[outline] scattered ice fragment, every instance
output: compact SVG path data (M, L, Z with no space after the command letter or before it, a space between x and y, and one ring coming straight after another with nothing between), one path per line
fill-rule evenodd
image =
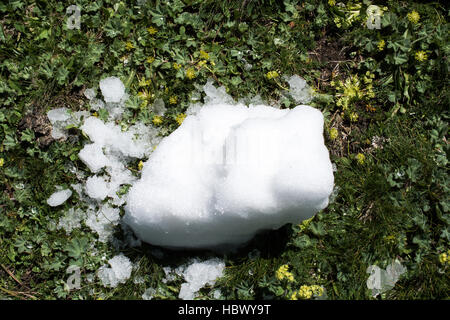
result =
M103 96L106 103L110 102L119 103L125 94L125 87L121 80L119 78L115 77L107 77L109 78L102 79L100 82L99 86Z
M218 104L216 103L225 104L234 104L235 102L231 96L226 93L226 88L222 86L217 88L213 85L214 81L212 78L209 78L203 88L204 91L206 95L205 100L205 104Z
M109 192L109 190L108 183L101 177L95 176L93 176L88 178L86 182L86 187L85 185L87 195L93 199L100 200L102 200L106 198Z
M186 282L182 284L179 294L178 298L185 300L193 300L197 292L203 287L208 284L213 286L216 280L216 279L222 276L225 267L225 263L221 260L217 258L213 258L202 262L197 259L193 259L188 266L177 270L179 274L183 277Z
M96 98L93 98L90 102L90 106L92 110L97 111L100 109L105 107L105 106L104 102L100 99Z
M311 88L307 85L306 81L297 75L294 75L289 78L287 78L287 82L289 83L290 87L289 93L296 103L309 103L312 99L311 92Z
M95 173L110 163L108 158L104 154L102 149L102 145L97 143L92 143L94 144L89 144L85 145L79 153L79 157L81 161L87 165L91 172Z
M81 222L85 220L86 215L84 211L78 208L77 209L71 208L65 213L65 215L64 216L60 218L57 228L60 229L64 229L66 232L66 234L70 234L74 229L82 227L81 226Z
M156 98L153 104L153 111L156 115L161 116L163 116L165 113L167 109L166 108L163 99L159 98Z
M397 259L387 266L386 270L382 269L376 265L372 265L368 267L366 272L370 274L370 275L367 281L367 285L368 289L372 290L372 297L376 297L376 296L385 292L393 288L400 277L403 273L404 274L407 270Z
M104 242L111 238L115 226L119 224L120 218L120 211L118 208L114 208L107 204L105 204L97 211L91 208L87 211L87 218L85 222L88 227L99 235L99 241Z
M107 261L111 267L104 265L99 269L97 274L102 283L106 287L110 287L115 288L119 283L124 283L130 278L132 270L132 264L130 260L124 255L120 254Z
M53 126L57 121L65 121L69 119L70 118L70 114L68 113L68 109L64 107L60 108L59 108L48 111L47 116Z
M96 96L96 92L94 88L89 88L84 91L84 96L89 100L91 100L95 98Z
M58 206L62 204L72 195L72 191L70 189L67 189L59 191L53 193L47 200L48 205L49 205L53 207Z
M142 299L145 300L152 300L153 297L156 292L157 291L153 288L150 288L146 289L142 296Z
M249 107L241 104L233 105L220 103L217 97L214 104L207 104L200 108L196 115L187 116L182 125L170 135L162 140L143 167L141 179L135 182L128 193L125 220L140 239L151 244L175 248L217 248L232 245L240 245L248 241L259 231L279 228L287 223L297 223L312 216L328 205L328 199L333 189L334 178L328 151L324 144L323 131L323 116L319 110L306 106L280 110L264 105Z

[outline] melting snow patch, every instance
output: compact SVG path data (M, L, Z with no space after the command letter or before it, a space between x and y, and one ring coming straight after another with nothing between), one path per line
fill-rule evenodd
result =
M400 277L403 274L407 271L405 267L397 260L388 265L386 270L382 269L376 265L372 265L368 267L366 272L370 274L370 275L367 281L367 286L372 292L372 296L374 297L387 291L393 288Z
M156 245L183 248L215 248L226 245L239 245L248 241L258 232L265 229L276 229L287 223L297 223L312 216L318 211L326 207L333 188L333 170L323 138L323 116L319 110L302 105L290 110L286 109L281 110L263 105L248 107L242 104L229 104L232 99L226 93L224 88L215 88L209 81L204 88L209 102L187 116L181 126L170 135L163 139L144 165L141 179L134 183L128 194L125 221L143 241Z
M64 229L68 235L69 234L71 233L73 229L80 228L81 226L81 221L84 221L86 215L84 211L80 209L78 209L70 208L65 214L63 217L61 217L57 226L58 229Z
M311 92L311 88L307 85L306 81L297 75L294 75L286 79L290 86L290 88L289 93L296 103L309 103L312 99Z
M53 207L58 206L62 204L72 195L72 191L68 189L63 190L59 191L58 191L54 193L47 199L47 203L48 205Z
M121 254L114 257L108 261L110 267L104 265L99 269L97 274L102 283L106 287L110 287L115 288L119 283L124 283L130 278L132 270L132 264L128 258Z

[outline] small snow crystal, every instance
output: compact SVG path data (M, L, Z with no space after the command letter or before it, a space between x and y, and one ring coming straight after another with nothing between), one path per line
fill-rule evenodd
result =
M52 194L49 199L47 199L48 206L49 205L53 207L58 206L62 204L72 195L72 191L68 189L63 190L59 191L58 191Z
M143 167L141 179L134 183L128 194L125 221L143 241L156 245L183 248L210 248L244 244L261 230L279 228L287 223L297 223L312 216L318 211L326 207L333 188L334 177L328 151L324 144L323 131L323 116L319 110L304 105L282 110L263 105L248 107L242 104L222 104L221 99L229 100L224 91L208 84L205 89L212 102L201 107L196 114L189 115L178 129L162 140Z
M124 96L125 94L125 87L121 80L119 78L115 77L109 77L100 81L100 89L104 98L104 101L108 103L108 102L119 103Z
M128 258L124 255L120 254L107 261L111 267L109 267L106 265L102 266L98 271L98 276L101 281L105 287L108 286L114 288L120 283L124 283L130 278L132 270L132 264Z
M223 271L225 267L225 263L219 259L213 258L202 262L196 259L195 259L186 267L178 271L184 278L186 282L182 284L179 294L179 298L185 300L193 300L197 292L203 287L208 284L213 286L216 280L223 275Z

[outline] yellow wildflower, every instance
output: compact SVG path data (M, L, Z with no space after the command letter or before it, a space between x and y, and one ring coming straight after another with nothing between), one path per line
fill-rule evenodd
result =
M309 286L303 285L299 288L298 295L301 299L309 299L313 296L313 292Z
M210 58L208 53L203 50L200 50L200 57L205 60L209 60L209 58Z
M419 22L420 18L420 16L418 12L414 10L413 11L407 14L407 17L410 22L414 24L417 24Z
M148 97L148 96L147 92L143 91L142 91L138 93L138 95L142 100L146 100Z
M173 68L176 70L178 70L182 67L181 64L179 64L175 62L173 64Z
M364 154L360 153L359 152L356 156L357 163L361 165L363 165L365 161L365 157Z
M162 124L163 121L161 116L154 116L152 120L153 124L157 126L161 124Z
M154 62L155 61L155 57L148 57L146 60L146 62L150 64Z
M334 6L336 3L336 1L334 0L328 0L328 4L331 6Z
M294 291L291 296L290 299L291 300L298 300L298 292L296 291Z
M157 29L151 26L147 28L147 30L149 33L149 34L153 35L157 33L158 31Z
M378 42L378 45L377 43L378 49L379 51L383 51L385 46L385 41L386 40L382 39Z
M186 117L187 116L183 113L181 113L177 115L175 121L176 119L176 122L180 125L181 125Z
M169 99L169 103L172 104L177 104L177 96L171 96Z
M98 117L98 113L96 112L95 111L92 115L95 117Z
M268 71L266 75L267 79L270 79L268 80L279 77L279 75L277 71Z
M448 250L446 254L445 252L440 254L439 256L439 260L441 264L445 265L446 263L450 263L450 250Z
M329 135L331 140L335 140L338 136L338 130L335 128L331 128L329 132Z
M3 167L4 163L4 159L2 158L0 158L0 167Z
M138 170L141 171L143 167L144 164L142 160L138 163Z
M428 57L425 51L417 51L415 54L415 59L421 62L425 61L429 58Z
M197 65L201 68L202 67L208 62L206 60L202 60L200 61L199 61Z
M188 68L186 71L186 77L191 80L195 78L196 76L195 70L192 68Z
M125 46L125 47L127 50L131 50L135 47L134 46L132 43L128 41Z
M349 118L351 122L355 122L357 121L359 116L358 115L356 112L351 112L349 116Z
M280 266L278 270L276 272L276 278L279 280L287 279L289 282L293 282L294 280L293 274L288 271L289 266L286 264L281 266Z

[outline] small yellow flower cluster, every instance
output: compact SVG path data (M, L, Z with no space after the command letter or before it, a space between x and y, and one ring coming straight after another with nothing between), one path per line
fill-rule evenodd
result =
M353 110L349 107L356 101L374 98L375 94L373 90L373 85L372 83L375 76L372 72L367 71L361 82L358 75L351 75L344 81L340 80L337 82L331 80L331 86L335 87L336 91L337 91L336 96L337 98L336 105L342 108L342 110L346 112L346 114L350 120L354 122L358 120L358 114Z
M334 0L328 0L328 4L331 6L334 6L336 3L336 1Z
M175 121L179 124L177 125L181 125L186 117L186 114L182 113L181 113L177 115L175 120L177 120Z
M186 71L186 77L191 80L195 78L196 76L195 70L192 68L188 68Z
M147 28L147 32L148 31L150 35L153 35L157 33L158 31L157 29L151 26Z
M360 153L358 153L355 158L356 158L357 163L361 165L363 165L365 162L365 158L364 154Z
M179 70L182 66L182 65L175 62L173 63L173 67L175 70Z
M279 77L279 75L277 71L269 71L268 73L267 71L266 78L270 80L271 79L273 79Z
M134 44L133 46L132 42L128 41L125 46L125 48L129 51L133 49L134 48Z
M175 103L176 105L178 100L177 96L171 96L169 99L169 104L175 105Z
M338 28L346 28L350 26L356 21L360 19L361 17L360 18L361 3L349 3L344 6L336 6L337 10L339 11L341 15L337 16L333 19L334 22ZM329 1L329 6L333 6L335 5L335 1Z
M420 62L426 61L428 58L427 53L424 51L417 51L415 54L415 59Z
M335 128L331 128L329 131L329 136L331 140L335 140L338 136L338 130Z
M293 282L294 281L294 277L292 273L288 271L289 267L286 263L285 265L280 266L278 270L276 272L276 278L279 280L287 279L289 282Z
M138 163L138 170L141 171L143 167L144 164L142 160Z
M145 87L150 85L151 84L151 80L150 79L146 80L144 76L143 78L139 80L139 84L138 82L139 87Z
M450 248L445 254L445 252L440 254L439 256L439 260L441 264L445 265L446 264L450 264Z
M3 167L4 163L4 159L2 158L0 158L0 167Z
M419 22L420 18L420 16L418 12L414 10L413 11L407 14L407 17L410 22L414 24L417 24Z
M162 124L163 120L161 116L157 116L157 115L153 117L152 122L153 124L157 126L161 124Z
M155 61L155 57L148 57L146 60L147 63L151 64Z
M303 299L311 299L314 295L314 297L318 297L322 296L324 292L324 288L322 286L314 285L309 286L305 285L302 285L298 291L294 291L290 298L293 300L297 300L298 298Z
M300 232L302 232L307 229L308 226L313 219L315 217L312 217L303 221L302 222L299 226L300 228Z
M386 40L382 39L378 42L377 46L379 51L383 51L385 47L385 41Z
M205 60L209 60L210 56L209 58L209 53L205 52L207 51L201 50L200 51L200 57Z

